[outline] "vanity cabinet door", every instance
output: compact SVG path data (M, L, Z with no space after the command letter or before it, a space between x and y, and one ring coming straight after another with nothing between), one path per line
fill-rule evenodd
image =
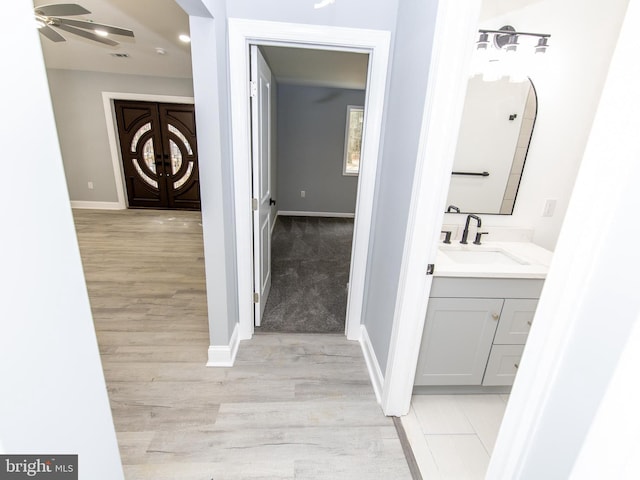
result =
M482 384L485 386L504 386L513 385L524 347L524 345L493 345Z
M480 385L482 380L503 304L503 299L449 298L431 298L427 313L415 381L415 385Z
M538 302L538 299L507 299L506 298L493 344L511 345L515 344L524 345L526 342Z

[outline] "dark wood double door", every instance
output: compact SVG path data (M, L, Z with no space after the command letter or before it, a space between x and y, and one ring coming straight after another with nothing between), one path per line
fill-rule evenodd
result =
M136 208L181 209L200 210L200 198L194 105L129 101L114 101L115 110L129 206Z

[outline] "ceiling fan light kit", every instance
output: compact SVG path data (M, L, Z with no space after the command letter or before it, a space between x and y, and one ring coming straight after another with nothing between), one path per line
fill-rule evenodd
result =
M85 20L62 18L66 17L90 14L92 12L77 4L53 4L35 7L34 10L36 25L41 35L54 42L63 42L67 40L56 30L61 30L90 40L111 46L116 46L120 43L107 37L111 34L130 37L134 37L133 31L119 27L97 23L91 20Z

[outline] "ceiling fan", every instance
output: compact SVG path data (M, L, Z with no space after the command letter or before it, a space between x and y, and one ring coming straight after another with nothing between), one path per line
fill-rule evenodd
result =
M35 18L40 34L54 42L62 42L67 40L54 29L59 29L85 38L91 40L115 47L119 42L105 37L110 34L134 37L133 31L118 27L96 23L90 20L82 20L62 18L63 17L90 14L91 12L77 4L54 4L39 6L34 8Z

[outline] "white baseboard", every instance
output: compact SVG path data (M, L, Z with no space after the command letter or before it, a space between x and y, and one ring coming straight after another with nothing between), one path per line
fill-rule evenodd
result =
M279 212L276 211L272 224L270 230L271 235L273 235L273 231L274 231L278 216Z
M378 403L381 404L381 394L383 389L384 379L383 375L365 326L361 325L361 336L359 341L361 346L370 377Z
M127 208L118 202L116 202L90 201L70 201L72 209L85 209L108 210L120 210Z
M278 215L287 216L298 216L321 217L325 217L332 218L330 217L341 218L354 218L356 214L352 213L332 212L319 212L297 211L278 211Z
M234 363L239 345L238 324L237 322L228 345L210 345L208 349L208 360L206 366L213 367L232 367Z

